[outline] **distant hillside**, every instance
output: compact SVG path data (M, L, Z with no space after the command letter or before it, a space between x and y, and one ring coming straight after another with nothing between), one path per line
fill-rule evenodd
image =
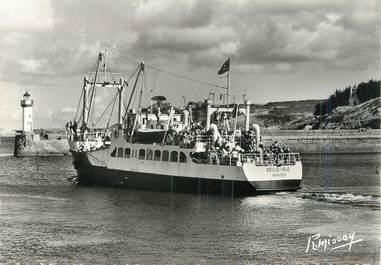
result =
M320 100L310 100L268 103L252 111L250 115L250 124L255 123L259 124L264 130L282 130L315 129L347 129L370 128L376 129L380 128L381 110L381 99L380 97L353 107L346 106L338 107L329 114L318 116L314 116L313 111L314 107ZM245 122L245 115L239 115L237 127L243 127ZM230 119L230 125L234 127L234 119Z
M337 129L380 128L380 90L381 80L370 80L367 82L363 82L354 86L350 86L342 90L336 90L334 94L330 95L328 99L322 100L307 100L279 102L271 102L261 106L252 106L250 119L250 123L257 123L267 130L310 129ZM241 115L238 120L238 126L244 126L244 115ZM229 122L234 125L234 118Z
M271 102L264 105L263 104L263 108L270 109L279 109L284 113L313 113L313 112L315 105L323 101L324 100L300 100L298 101L291 101L275 102Z
M324 100L301 100L299 101L271 102L264 105L258 105L252 106L251 111L250 120L250 124L254 123L258 123L262 128L270 130L289 129L304 129L299 127L304 125L292 125L295 121L309 119L313 120L314 118L313 112L315 105L323 101ZM245 115L238 116L238 126L244 127ZM234 119L230 119L230 123L232 127L234 124Z

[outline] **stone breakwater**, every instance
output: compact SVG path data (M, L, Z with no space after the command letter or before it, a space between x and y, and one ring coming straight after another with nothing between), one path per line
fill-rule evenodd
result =
M265 147L271 145L274 141L278 141L282 145L286 145L290 147L293 152L308 153L381 153L381 130L368 130L364 131L356 130L308 130L303 131L299 130L283 130L281 131L264 131L262 134L262 141Z
M21 157L22 156L61 156L68 155L70 154L69 149L69 145L67 139L60 139L62 140L54 139L50 139L48 140L34 141L28 140L25 148L17 150L15 150L16 155Z
M262 141L266 147L270 146L275 140L282 144L289 146L293 152L308 153L381 153L381 130L369 130L365 131L353 130L293 130L280 130L276 131L262 131ZM69 146L66 139L60 140L51 140L34 142L31 150L30 155L38 155L42 156L47 155L69 155ZM13 154L14 146L14 136L2 136L0 139L0 155L8 155Z
M68 142L65 137L65 139L57 140L59 139L53 139L37 141L32 141L29 139L26 140L26 146L23 148L19 148L15 151L15 136L11 136L7 135L8 136L0 136L0 156L11 156L16 152L17 156L59 156L70 155Z

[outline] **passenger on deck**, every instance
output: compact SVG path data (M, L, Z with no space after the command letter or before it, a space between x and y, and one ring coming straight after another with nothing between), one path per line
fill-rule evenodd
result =
M74 133L72 131L72 121L69 121L68 126L70 134Z
M270 147L271 152L273 152L275 154L279 154L280 152L280 147L277 141L275 141Z
M75 137L77 134L77 122L75 121L73 121L72 125L72 129L74 133Z
M270 160L271 156L272 156L272 152L268 149L266 149L263 155L263 159L266 161Z
M69 136L70 132L69 121L67 124L66 122L65 129L66 135Z
M212 141L215 146L220 146L222 142L222 140L216 124L211 124L210 127L210 133L212 137Z
M287 146L285 146L284 154L285 153L290 153L290 148Z

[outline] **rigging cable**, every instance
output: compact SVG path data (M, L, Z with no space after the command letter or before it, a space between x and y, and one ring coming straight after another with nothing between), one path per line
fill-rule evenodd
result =
M134 95L135 90L137 85L138 80L140 76L141 72L144 72L144 63L140 63L138 69L139 67L139 70L137 74L137 76L134 83L133 89L132 89L130 97L127 105L125 114L123 118L124 119L126 118L127 112L130 106L131 101Z
M81 90L81 93L78 103L75 116L74 119L74 121L76 121L79 109L83 95L83 87ZM96 60L91 70L89 78L92 76L93 72L97 62L97 60ZM80 117L79 115L78 123L79 123L82 117L82 113L83 115L82 111Z
M127 80L126 82L125 80L125 85L126 83L127 87L130 81L139 69L140 67L140 62L139 64L136 69L135 69ZM127 109L127 102L125 102L123 100L123 105L125 109L125 112L129 111ZM127 97L124 98L126 98L125 100L127 101Z
M146 92L145 95L145 99L146 99L148 103L149 101L151 106L152 90L152 88L149 92L148 89L146 78L146 75L143 75L143 78L144 88Z
M96 66L98 58L94 63L92 69L91 68L89 79L92 77L94 70Z
M155 72L155 77L151 90L151 98L152 96L152 95L154 91L154 90L156 87L158 76L158 71Z
M81 113L78 120L78 124L79 124L82 118L83 114L83 112L81 112Z
M227 87L215 84L201 80L200 80L176 73L174 73L160 69L156 67L148 65L145 64L145 67L155 70L162 73L180 78L198 83L205 85L206 85L219 88L227 89ZM136 63L139 61L130 58L126 56L120 54L113 51L111 51L112 53L125 59L132 62Z
M98 78L99 70L99 66L102 59L102 54L100 53L97 59L96 63L97 63L95 75L94 76L92 90L90 100L89 108L89 112L85 122L88 123L89 118L91 113L93 100L95 91L96 89L96 83Z
M109 107L110 107L113 102L115 102L116 98L118 95L118 93L116 93L109 103L106 108L100 116L96 122L95 125L96 126L103 117L104 115L107 111Z
M143 71L141 78L142 81L141 82L140 92L138 104L138 110L140 110L141 106L142 99L143 95L143 91L144 83L143 81L145 76L145 72Z
M78 102L78 103L74 119L74 121L76 121L80 105L83 95L83 88ZM79 123L79 120L78 121Z
M116 101L116 97L113 103L112 109L107 123L106 129L110 128L109 127L110 122L114 109Z
M97 89L94 88L94 100L92 110L90 108L89 119L90 121L90 117L92 113L92 117L94 120L95 112L96 96Z

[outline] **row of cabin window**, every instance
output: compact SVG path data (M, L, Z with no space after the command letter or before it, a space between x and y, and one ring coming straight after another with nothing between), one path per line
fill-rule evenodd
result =
M132 158L137 158L141 160L167 161L174 162L178 162L185 163L187 160L186 156L184 152L180 152L180 156L179 156L177 151L171 151L171 152L164 150L166 151L161 152L160 150L155 150L153 153L153 150L149 149L148 148L146 153L146 149L142 149L138 150L132 150L129 148L124 149L120 147L117 150L117 157ZM116 152L115 148L114 150L111 154L111 156L115 157L115 150Z

